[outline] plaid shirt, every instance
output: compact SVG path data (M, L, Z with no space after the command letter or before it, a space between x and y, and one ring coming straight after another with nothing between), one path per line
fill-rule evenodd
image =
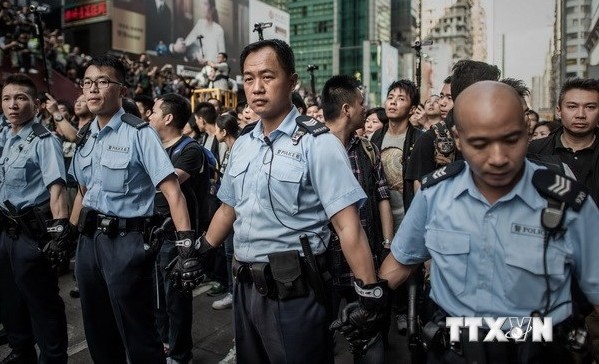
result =
M375 160L373 165L368 154L365 150L360 139L357 135L353 135L347 148L347 152L353 174L367 194L368 198L359 210L360 221L363 228L366 233L373 256L375 260L375 266L377 270L380 265L380 255L382 248L381 243L383 239L378 208L378 202L384 199L390 199L390 194L382 164L380 158L380 152L374 144L370 143L374 149ZM331 240L328 253L333 273L333 284L345 286L351 285L353 275L348 265L342 252L338 238L335 235ZM373 221L376 217L380 221Z

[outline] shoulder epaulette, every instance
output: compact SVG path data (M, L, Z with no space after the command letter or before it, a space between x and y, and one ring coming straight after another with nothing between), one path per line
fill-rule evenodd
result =
M32 126L32 130L30 134L27 136L26 141L27 143L31 143L36 137L43 138L47 137L51 135L52 135L51 131L41 124L37 122L33 122Z
M423 189L429 187L438 183L439 182L454 176L460 173L464 169L465 165L465 161L457 161L442 167L436 170L435 171L424 176L421 181L421 188Z
M539 169L534 172L532 182L537 191L542 195L564 203L570 207L575 211L579 211L588 195L588 190L584 185L577 181L549 169Z
M149 123L131 114L126 113L121 116L121 120L129 125L130 125L137 129L141 129L149 125Z
M293 145L297 145L302 137L307 133L316 136L328 132L329 128L323 123L309 116L305 115L301 115L296 118L296 123L299 127L292 136L292 141Z

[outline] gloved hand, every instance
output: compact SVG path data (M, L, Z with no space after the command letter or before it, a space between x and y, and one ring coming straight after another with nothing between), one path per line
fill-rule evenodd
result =
M342 311L339 318L330 325L330 330L339 330L349 342L352 353L360 355L364 354L370 347L380 339L382 330L385 326L385 322L387 317L387 294L388 288L386 280L382 280L376 283L365 285L357 278L354 283L355 290L358 294L359 298L358 302L354 302L347 305Z
M213 257L214 247L208 243L203 235L193 243L193 231L187 232L177 232L178 239L175 243L178 248L179 256L172 260L166 268L167 271L171 271L170 278L174 288L178 289L184 292L190 291L205 280L205 262L209 259Z
M42 251L46 257L50 265L53 269L57 268L69 259L70 248L74 246L72 239L76 231L76 227L70 224L67 218L61 218L47 221L47 233L50 235L51 239L44 247Z
M152 228L149 235L148 243L143 245L147 255L154 259L160 250L165 238L166 231L174 230L174 226L171 217L167 217L160 226Z

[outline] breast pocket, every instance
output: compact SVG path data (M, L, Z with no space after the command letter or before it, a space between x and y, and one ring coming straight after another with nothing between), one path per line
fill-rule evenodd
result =
M266 208L274 208L275 210L284 212L290 215L296 215L299 209L299 194L303 173L303 169L299 166L282 163L273 164L271 169L267 164L262 168L263 176L266 180L266 187L260 191L260 197L261 205ZM270 171L270 184L268 180L269 175Z
M11 163L9 160L6 174L6 185L15 188L21 188L27 186L27 180L26 165L27 159L23 158L20 158Z
M540 309L539 304L544 303L546 287L544 280L543 253L543 242L541 238L526 237L516 237L505 244L506 279L504 280L505 290L505 297L515 305L525 305L533 309ZM547 251L547 269L550 289L553 293L565 284L565 262L566 254L550 244Z
M228 171L231 181L233 188L236 201L240 201L244 195L244 191L245 179L247 175L248 165L249 167L249 161L241 161L231 165Z
M107 192L124 193L128 192L128 184L127 182L128 172L127 168L129 163L127 156L107 156L101 160L102 170L102 189Z
M433 274L440 274L440 280L448 285L449 289L457 296L461 295L465 290L468 267L468 255L470 251L470 235L463 233L445 230L433 229L427 229L425 236L425 244L429 251L436 267Z

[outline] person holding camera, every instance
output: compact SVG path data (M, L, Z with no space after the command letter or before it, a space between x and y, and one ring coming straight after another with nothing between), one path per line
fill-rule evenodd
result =
M93 58L85 72L81 85L89 110L95 117L88 127L80 130L81 140L72 161L69 172L77 182L79 187L71 216L71 222L79 227L80 236L76 257L76 275L79 286L85 333L92 360L97 363L165 363L164 349L154 325L152 282L152 268L156 254L151 232L157 223L153 218L156 187L160 190L168 202L171 217L176 229L175 243L182 260L173 270L195 278L195 250L192 244L194 233L191 228L185 199L181 191L174 168L163 148L156 132L147 123L123 110L122 99L127 91L125 84L126 68L119 59L110 54Z
M431 322L437 327L423 330L423 341L428 342L428 363L514 363L574 363L572 350L582 349L577 341L578 328L572 325L572 309L571 280L575 277L581 290L594 306L595 311L599 311L599 266L595 263L599 257L599 247L591 237L599 235L599 210L583 185L559 173L534 164L525 158L528 144L528 130L521 98L512 86L494 81L480 81L466 88L455 100L453 131L457 146L465 160L450 164L424 177L420 191L416 195L391 245L391 253L382 264L379 275L393 289L400 286L420 263L432 258L430 297L438 307ZM525 319L537 316L553 327L553 339L542 343L520 338L507 321L494 330L501 342L482 342L492 329L486 324L475 330L462 329L456 341L448 342L449 327L445 328L446 319L453 317L515 317ZM344 333L351 337L359 336L360 327L351 323L351 313L346 314Z

